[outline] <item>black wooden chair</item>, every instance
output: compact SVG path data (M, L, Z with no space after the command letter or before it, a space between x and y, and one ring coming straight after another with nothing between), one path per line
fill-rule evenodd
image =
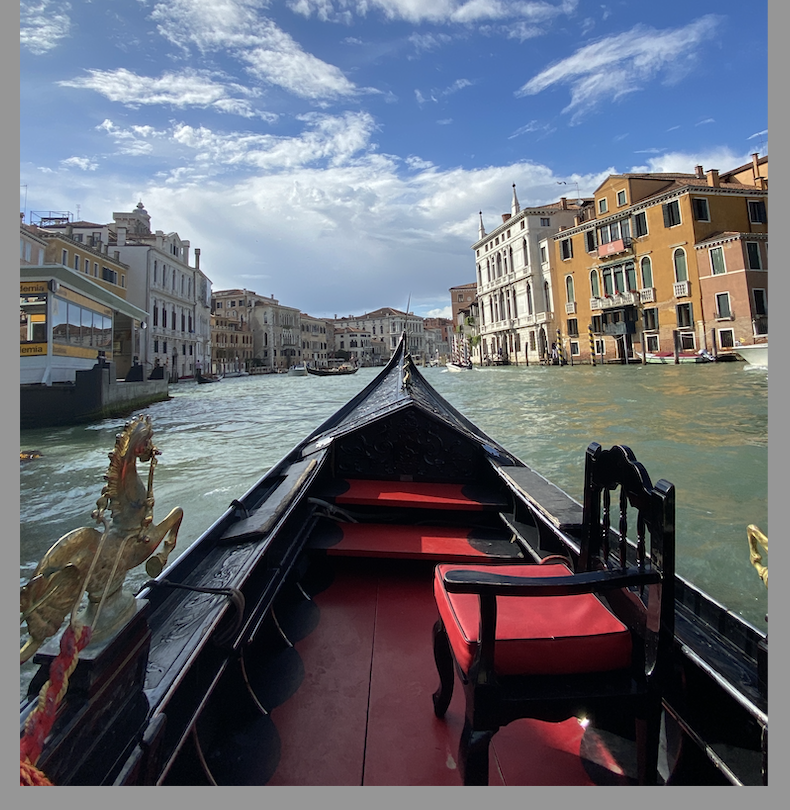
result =
M656 784L662 691L674 632L675 486L661 479L655 486L628 446L615 446L608 450L593 442L586 452L582 543L576 573L559 561L538 565L437 565L433 586L440 617L434 628L434 654L441 684L433 696L435 715L443 717L452 697L455 665L463 684L466 701L465 720L459 747L459 765L465 785L488 785L488 754L490 739L499 728L521 717L556 722L573 717L618 717L632 719L637 751L637 773L639 784ZM627 543L629 508L636 511L635 532ZM619 487L619 500L611 495Z

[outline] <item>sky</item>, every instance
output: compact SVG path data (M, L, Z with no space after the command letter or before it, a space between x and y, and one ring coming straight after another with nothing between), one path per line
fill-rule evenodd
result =
M768 152L768 0L685 0L594 2L583 0L132 0L22 0L20 7L20 208L27 223L43 212L70 212L71 218L103 223L143 202L155 231L174 232L201 250L200 265L216 289L245 288L317 317L360 315L383 306L448 318L451 286L474 282L479 219L490 232L510 209L514 183L521 208L591 195L610 173L732 169Z

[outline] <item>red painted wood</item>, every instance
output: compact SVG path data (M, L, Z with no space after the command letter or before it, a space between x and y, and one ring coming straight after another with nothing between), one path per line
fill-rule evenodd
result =
M472 559L481 561L502 562L502 558L491 557L485 551L470 544L467 530L457 527L437 527L413 525L348 523L341 526L343 536L338 544L328 547L327 553L331 555L347 555L411 559L422 558L435 561L462 562Z
M333 585L313 598L321 613L317 628L294 646L304 662L305 678L294 695L271 713L281 740L281 760L268 785L461 785L456 759L464 712L463 692L458 680L448 712L440 721L433 713L431 694L439 684L432 653L431 628L438 614L433 597L431 566L373 559L334 558L337 572ZM556 724L519 720L501 729L492 739L490 761L490 785L574 785L593 784L579 758L582 730L575 719Z
M439 509L452 509L478 511L491 507L494 503L473 499L463 492L465 486L458 484L429 484L413 482L402 482L350 479L346 483L350 486L344 493L335 496L336 504L409 507Z

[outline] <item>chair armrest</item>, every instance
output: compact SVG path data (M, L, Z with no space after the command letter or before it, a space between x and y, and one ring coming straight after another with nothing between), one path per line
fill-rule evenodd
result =
M504 596L535 597L572 595L660 583L662 579L660 572L652 568L642 571L595 571L552 577L538 577L503 575L477 570L449 570L444 573L443 582L447 591L454 593L471 593L483 596Z

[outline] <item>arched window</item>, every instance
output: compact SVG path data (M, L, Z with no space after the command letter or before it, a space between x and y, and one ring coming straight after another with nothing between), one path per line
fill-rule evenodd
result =
M607 268L602 271L603 281L603 288L604 294L610 296L614 294L614 286L612 272L612 268Z
M527 242L525 238L523 238L522 240L523 260L524 267L528 266L528 249Z
M477 281L478 285L482 285L482 274L481 269L479 264L477 267Z
M501 277L502 273L501 253L496 253L496 276L497 278Z
M642 288L653 288L652 267L651 259L647 257L643 257L641 261L641 270Z
M508 247L509 259L509 263L510 271L512 272L514 268L513 255L513 250L512 245Z
M550 292L549 285L548 281L544 281L544 291L545 311L549 312L552 310L550 298Z
M596 270L592 270L590 274L590 285L592 297L600 297L600 290L598 274Z
M486 259L487 273L487 280L490 284L491 280L491 266L490 259Z
M512 295L513 317L518 319L517 296L515 289L514 288L512 291Z
M568 275L565 280L566 292L566 299L569 304L575 301L574 283L572 275Z
M676 282L688 281L688 276L685 252L680 248L675 250L673 257L675 270L675 278Z
M534 315L534 307L532 291L531 285L528 282L526 290L527 304L528 315Z

